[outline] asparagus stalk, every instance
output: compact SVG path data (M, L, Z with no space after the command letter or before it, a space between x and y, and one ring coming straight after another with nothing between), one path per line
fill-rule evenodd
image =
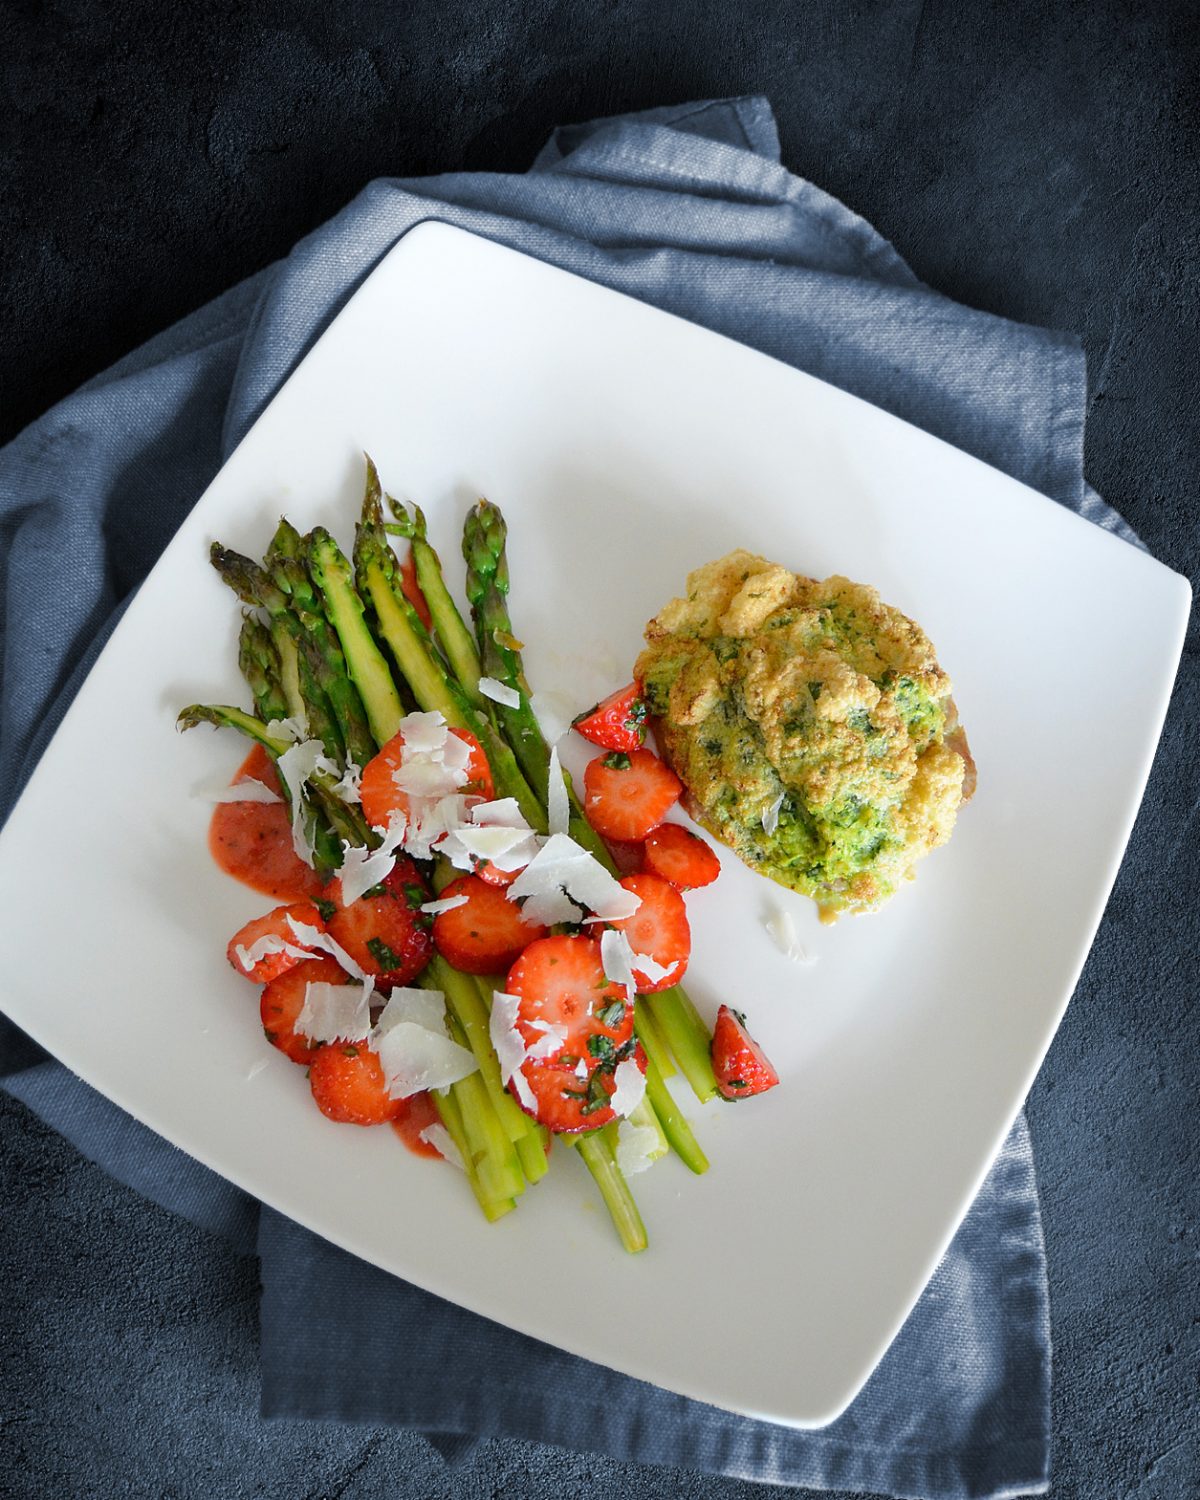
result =
M437 635L450 666L472 705L481 713L489 713L489 702L479 690L478 684L482 669L475 642L447 587L439 557L428 540L425 516L420 507L414 505L411 512L389 496L387 501L396 521L383 527L387 533L401 536L409 540L417 580L436 626Z
M247 613L244 617L239 637L239 666L251 690L259 718L264 724L288 718L289 708L282 686L280 658L271 633L254 615Z
M435 1090L432 1095L439 1117L450 1135L462 1159L468 1181L484 1215L492 1223L516 1207L515 1199L491 1199L482 1187L463 1120L462 1107L453 1087L447 1090Z
M462 684L452 675L396 579L396 563L383 526L379 485L368 478L361 520L357 530L354 554L356 575L361 594L371 605L379 631L422 710L441 712L451 726L469 731L482 743L500 797L514 796L527 822L538 832L546 832L545 808L523 776L510 746L493 730L491 722L474 709Z
M308 538L309 572L322 597L326 614L339 639L349 676L361 696L373 739L381 747L397 733L403 713L403 706L386 661L375 642L367 624L350 565L331 534L319 527Z
M305 634L301 624L289 607L288 597L277 585L264 568L245 556L214 542L210 550L210 561L225 583L247 604L263 608L269 617L272 636L280 655L285 691L291 709L321 741L328 756L340 765L344 765L345 749L339 727L327 695L317 682L304 647Z
M282 519L267 554L267 568L271 579L289 602L291 609L304 631L304 647L318 685L326 695L335 717L350 761L362 767L371 758L375 747L362 701L347 672L345 660L336 632L330 626L305 565L303 539L289 522Z
M646 1249L648 1241L644 1223L628 1185L616 1162L614 1153L601 1130L564 1138L580 1155L596 1183L607 1206L624 1248L631 1254Z

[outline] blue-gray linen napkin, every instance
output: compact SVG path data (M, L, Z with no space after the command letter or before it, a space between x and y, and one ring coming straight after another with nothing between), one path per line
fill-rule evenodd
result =
M987 461L1133 541L1137 539L1082 481L1085 368L1077 340L964 309L922 286L889 244L843 205L781 167L776 127L766 100L749 98L686 105L558 129L527 174L377 180L289 255L145 345L48 413L0 453L0 577L3 638L0 689L0 816L7 811L124 605L221 464L325 326L397 238L427 218L454 224L706 325L861 396ZM822 1431L804 1433L731 1415L618 1375L464 1312L345 1254L255 1202L130 1119L6 1026L7 1089L122 1182L261 1258L262 1411L267 1415L406 1425L443 1438L507 1435L782 1484L937 1499L1045 1493L1048 1480L1050 1344L1044 1255L1028 1129L1020 1118L951 1248L895 1343L847 1414Z

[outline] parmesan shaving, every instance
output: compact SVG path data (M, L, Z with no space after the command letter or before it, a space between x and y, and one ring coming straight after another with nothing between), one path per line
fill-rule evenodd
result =
M266 728L269 736L275 739L294 743L307 739L308 727L306 719L296 716L282 719L275 719L268 721Z
M764 831L769 837L777 831L780 811L785 799L785 793L781 792L777 798L770 804L762 809L761 822Z
M481 676L478 683L479 690L486 697L502 705L513 708L519 708L521 703L520 695L517 690L489 676Z
M634 1059L627 1059L617 1064L614 1074L615 1090L610 1099L610 1106L618 1116L627 1116L638 1107L644 1097L646 1082L644 1074Z
M784 955L794 962L808 965L816 962L815 957L810 956L798 940L793 920L791 914L780 906L773 906L769 914L764 920L764 925L775 944Z
M304 795L304 786L319 769L335 775L338 769L325 756L322 744L316 740L297 740L277 760L276 767L281 780L288 790L292 806L292 835L295 852L306 865L313 866L313 853L305 828L306 801Z
M546 1021L542 1019L536 1019L530 1023L533 1029L542 1031L544 1035L527 1049L526 1055L529 1060L546 1060L556 1055L567 1042L567 1029L565 1025Z
M373 976L368 976L358 963L328 934L289 915L287 921L298 941L307 948L329 953L350 976L364 981L368 989L374 989Z
M548 810L548 828L550 834L567 834L569 828L570 806L568 791L556 747L552 747L550 751L547 788Z
M521 906L522 915L526 921L548 927L557 925L578 923L583 913L561 890L553 890L527 898Z
M548 896L557 891L564 891L577 904L587 908L605 920L618 920L632 915L640 904L640 898L628 891L592 856L566 834L553 832L525 869L507 889L509 899L520 900L526 897Z
M462 1157L447 1128L441 1122L434 1122L424 1128L419 1135L420 1140L430 1145L447 1161L461 1170L466 1171Z
M371 1029L368 988L360 985L344 985L315 981L307 983L303 1008L294 1025L295 1032L315 1042L331 1042L337 1040L352 1042L366 1038Z
M373 1047L387 1032L400 1023L410 1023L444 1036L446 1030L446 1009L444 995L439 991L410 987L397 987L392 990L372 1032L371 1043Z
M430 753L443 749L449 733L444 716L438 711L409 713L401 720L400 731L406 753Z
M468 903L469 897L461 894L428 902L421 905L419 910L424 913L435 916L455 909Z
M522 1105L532 1112L536 1112L536 1099L520 1067L526 1059L525 1043L515 1024L520 1003L519 997L498 991L493 994L489 1030L489 1035L500 1065L502 1079L505 1084L512 1084Z
M266 934L253 942L248 948L242 944L235 945L235 955L244 972L249 975L255 966L265 957L283 953L302 961L314 957L312 952L292 944L275 934Z
M342 904L348 905L382 882L391 874L396 862L396 851L403 841L406 832L402 816L398 823L390 825L381 845L374 851L347 843L342 843L343 859L338 873L341 887Z
M268 803L277 803L282 800L278 794L261 782L251 777L231 784L207 785L196 789L193 795L199 799L220 804L243 802Z
M627 997L632 1000L636 992L636 984L633 971L633 954L625 933L607 928L601 935L600 944L602 966L606 977L626 990Z
M520 828L529 834L533 831L522 814L517 799L512 797L477 804L471 808L471 819L476 825L487 826L498 824L508 827Z
M552 745L561 740L571 726L573 715L573 706L563 694L540 690L533 693L530 705L548 743Z
M361 802L360 784L363 769L352 761L348 761L346 768L341 778L331 789L332 793L347 804L357 804Z
M411 1020L399 1020L372 1041L384 1072L390 1098L405 1098L428 1089L445 1088L477 1071L478 1065L472 1053L449 1038Z
M627 1177L646 1170L653 1165L662 1153L658 1132L651 1126L634 1124L626 1119L622 1119L618 1126L616 1158L619 1170Z

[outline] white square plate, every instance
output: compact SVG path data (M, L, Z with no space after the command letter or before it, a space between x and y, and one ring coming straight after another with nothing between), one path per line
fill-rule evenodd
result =
M0 910L5 911L4 1007L16 1022L99 1090L193 1156L331 1241L445 1298L568 1350L721 1407L803 1427L832 1421L865 1381L934 1269L1013 1120L1065 1008L1116 873L1161 729L1190 599L1187 583L1150 558L983 464L856 399L717 335L482 240L435 223L416 228L382 261L276 397L209 488L135 599L68 713L0 839ZM713 1169L699 1180L671 1159L633 1181L652 1241L645 1255L623 1255L579 1163L566 1154L512 1216L489 1228L456 1174L405 1153L391 1132L336 1128L311 1107L301 1072L262 1041L254 992L224 962L226 937L269 903L221 875L206 853L207 806L191 793L245 753L233 736L174 732L175 711L189 701L248 701L236 670L237 607L205 561L211 539L260 554L279 514L351 537L367 449L394 493L420 500L453 579L462 514L481 492L501 505L510 523L513 614L533 682L581 708L629 677L644 623L697 565L742 545L817 578L836 571L867 582L926 626L951 677L979 767L979 791L951 841L883 912L821 928L811 906L727 859L718 884L689 898L696 943L688 988L709 1016L721 999L746 1009L784 1084L753 1106L688 1108ZM724 1277L736 1277L747 1336L735 1344L712 1337L704 1303ZM774 949L761 920L774 901L788 907L815 965L796 967ZM68 982L54 978L67 880L75 962Z

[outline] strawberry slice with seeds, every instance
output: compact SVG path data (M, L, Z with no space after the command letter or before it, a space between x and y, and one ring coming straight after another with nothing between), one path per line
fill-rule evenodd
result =
M524 920L519 904L509 900L503 888L488 883L477 875L465 875L450 882L441 892L441 900L461 895L468 897L466 903L436 916L433 926L433 940L438 950L454 968L469 974L494 974L508 968L529 945L545 935L546 927Z
M309 1082L314 1100L323 1114L335 1122L367 1126L389 1123L400 1119L407 1111L406 1101L389 1097L382 1065L378 1057L364 1042L335 1042L321 1045L313 1055L309 1068Z
M574 719L573 726L584 738L608 750L629 752L637 749L644 744L648 714L648 707L640 684L635 681L611 695L589 710Z
M703 887L715 881L720 873L720 862L715 852L706 842L679 824L666 823L651 832L646 838L643 857L645 870L660 876L681 890Z
M403 869L397 879L396 869L381 885L331 915L326 931L366 973L379 976L382 988L407 984L422 971L432 956L434 946L427 916L418 909L428 897L424 885L411 869Z
M748 1032L744 1015L723 1004L719 1008L713 1032L712 1047L712 1061L720 1092L725 1099L734 1100L750 1097L767 1091L779 1084L779 1076L761 1048Z
M639 896L641 904L631 917L612 922L611 926L624 932L634 955L643 955L654 962L656 970L652 972L639 968L635 959L633 970L639 993L648 993L668 988L680 982L686 970L691 950L690 926L684 901L678 890L659 875L645 872L622 878L621 886Z
M402 733L398 731L364 767L359 788L363 812L372 827L384 828L397 812L409 816L411 804L408 794L395 784L395 776L402 766L405 749ZM448 732L468 744L470 753L466 769L467 781L459 790L463 795L477 796L487 801L494 799L494 783L485 752L476 737L466 730L453 727Z
M589 763L584 772L585 814L592 827L604 837L623 841L642 840L661 823L666 814L678 800L683 788L677 776L652 752L642 747L628 752L612 752Z
M521 1068L537 1103L532 1115L552 1133L565 1134L598 1129L618 1118L608 1102L616 1088L614 1068L596 1067L584 1078L579 1078L572 1069L557 1063L526 1062Z
M294 1028L305 1004L307 987L310 982L344 984L349 982L349 977L331 957L323 956L301 962L267 984L262 992L260 1003L260 1017L267 1040L298 1064L308 1064L320 1045L297 1033Z
M264 938L277 938L294 948L303 948L289 922L289 918L323 931L325 925L318 908L307 901L278 907L244 925L231 939L227 947L227 958L237 972L255 983L267 984L305 960L292 953L282 952L268 953L248 966L238 952L239 947L248 952L256 942Z

